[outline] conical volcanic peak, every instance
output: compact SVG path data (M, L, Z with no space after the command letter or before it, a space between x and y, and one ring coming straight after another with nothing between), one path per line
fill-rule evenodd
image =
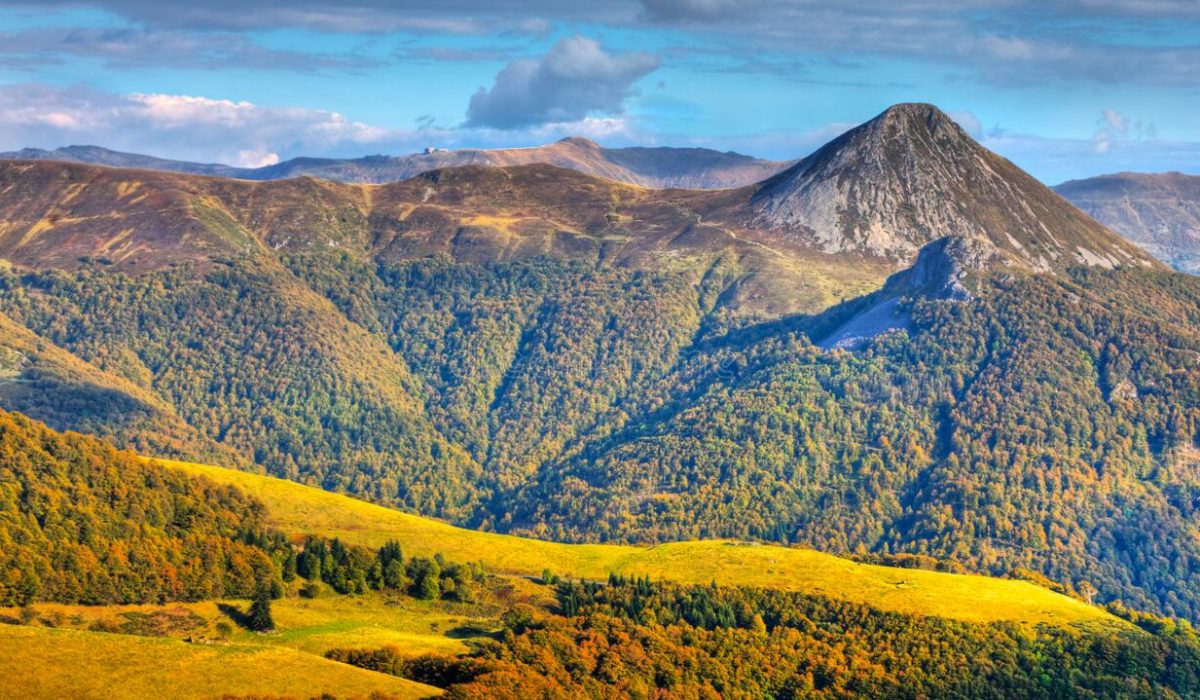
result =
M985 239L999 251L1002 262L1043 272L1078 265L1156 265L1147 254L1089 218L1025 172L979 144L949 116L931 104L898 104L866 123L847 132L796 165L761 184L751 200L752 224L804 240L826 253L858 253L905 262L911 261L922 246L944 237Z

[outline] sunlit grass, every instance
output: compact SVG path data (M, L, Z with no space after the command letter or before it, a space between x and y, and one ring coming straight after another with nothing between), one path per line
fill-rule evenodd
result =
M696 584L721 583L817 593L900 612L941 616L973 622L1007 621L1133 628L1101 609L1022 581L860 564L831 555L803 549L713 541L669 543L653 547L563 544L468 530L283 480L205 465L167 461L171 466L239 487L266 503L273 526L293 535L318 534L368 546L379 546L391 538L400 541L407 555L430 556L439 552L452 561L479 561L492 572L533 576L547 569L561 576L602 580L611 572Z
M0 698L156 698L162 700L219 697L226 694L311 697L327 692L340 697L365 697L375 692L403 698L419 698L439 694L437 689L383 674L367 671L280 646L244 643L224 644L191 644L180 640L36 627L0 625Z
M169 636L210 642L284 647L321 656L330 649L347 647L366 648L393 646L404 655L415 656L428 653L459 654L469 651L466 639L484 637L482 630L498 628L497 619L479 615L474 605L421 601L404 596L375 593L347 596L329 592L315 600L298 597L293 592L290 596L274 601L271 608L277 631L269 634L259 634L239 628L221 609L224 605L243 612L249 604L245 601L210 601L156 605L127 605L95 606L43 603L33 606L35 625L52 625L87 631L106 625L113 630L132 615L166 615L190 622L162 632ZM0 608L0 617L15 619L20 616L20 610ZM225 622L224 635L217 627Z

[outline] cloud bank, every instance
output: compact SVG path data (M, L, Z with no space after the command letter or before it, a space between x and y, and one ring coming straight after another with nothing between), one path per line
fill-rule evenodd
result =
M321 152L348 146L359 150L389 141L396 142L412 137L411 132L387 129L350 120L335 112L300 108L263 107L253 103L184 95L150 94L115 95L86 87L65 88L35 84L0 86L0 148L7 150L32 145L52 147L90 142L121 150L169 154L176 159L217 160L236 165L261 165L279 157L280 151Z

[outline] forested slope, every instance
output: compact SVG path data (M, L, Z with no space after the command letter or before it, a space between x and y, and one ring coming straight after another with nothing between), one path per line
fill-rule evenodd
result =
M41 600L102 604L249 596L260 582L271 579L274 565L264 547L248 544L266 536L261 506L236 489L146 464L130 452L120 452L91 437L57 433L20 415L0 412L0 606L21 605Z
M262 465L269 473L485 529L583 541L656 541L716 536L783 541L863 556L925 553L994 574L1023 568L1161 612L1195 617L1200 610L1196 399L1199 283L1169 272L1026 177L1014 175L1004 203L971 200L954 213L955 227L986 211L987 227L938 239L938 199L928 178L905 176L904 163L1000 188L1010 170L928 106L908 106L852 132L767 187L725 192L649 191L548 167L451 169L379 188L305 180L256 183L47 163L3 163L7 212L0 233L0 312L11 320L6 347L33 358L48 391L40 399L26 390L35 370L16 356L0 382L2 404L164 455ZM875 192L905 233L885 246L862 227L822 224L861 209ZM826 174L862 178L846 208L800 196ZM835 329L880 316L891 329L848 351L827 349ZM779 218L764 229L748 224L776 194ZM64 410L86 384L84 410ZM837 255L821 248L837 235ZM160 424L167 439L148 439Z

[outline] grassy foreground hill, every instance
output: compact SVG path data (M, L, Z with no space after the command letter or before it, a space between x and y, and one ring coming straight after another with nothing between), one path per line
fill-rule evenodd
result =
M0 626L0 677L6 678L0 684L11 697L38 698L131 698L160 697L197 699L268 692L277 697L310 697L328 691L342 697L366 697L376 692L393 699L421 698L436 695L439 690L415 682L365 670L290 649L257 645L195 645L172 639L17 626Z
M318 533L356 544L378 547L390 540L399 540L408 552L427 557L438 553L456 561L478 561L495 573L535 576L547 569L561 576L599 580L613 573L693 584L748 586L821 594L897 612L940 616L975 622L1008 621L1126 628L1125 623L1098 608L1023 581L863 564L811 550L728 541L672 542L651 547L587 544L564 544L464 529L276 478L194 463L162 461L170 467L237 487L266 505L270 525L293 536Z

